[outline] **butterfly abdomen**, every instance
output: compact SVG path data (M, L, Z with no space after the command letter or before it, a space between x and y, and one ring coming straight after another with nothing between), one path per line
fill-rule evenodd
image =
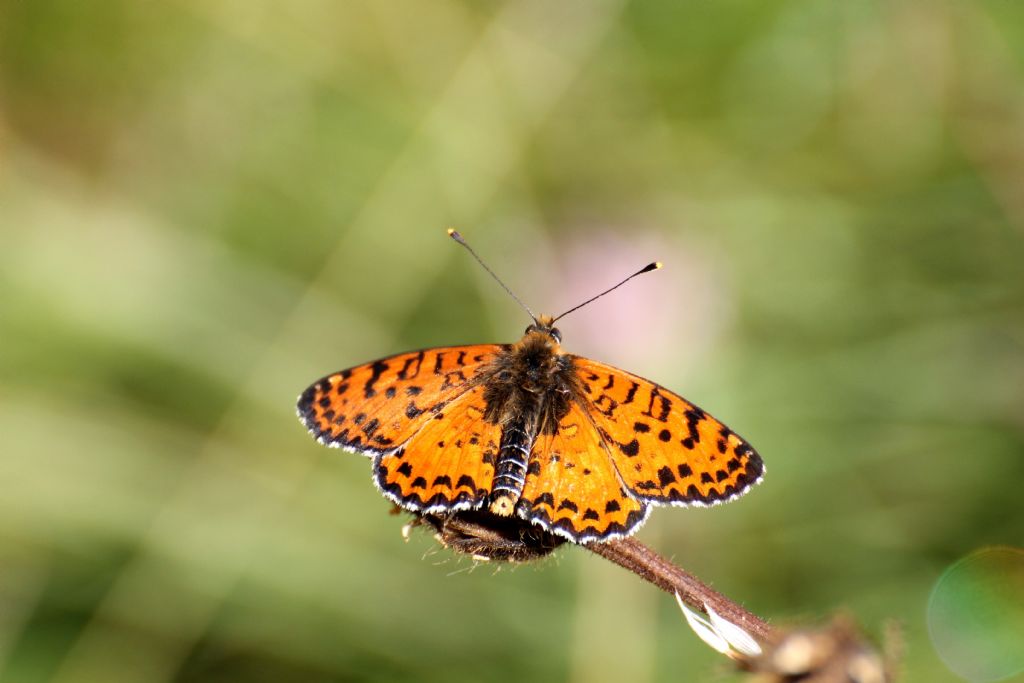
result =
M492 513L504 516L510 515L521 495L525 484L528 465L535 436L524 420L517 420L503 428L495 470L490 509Z

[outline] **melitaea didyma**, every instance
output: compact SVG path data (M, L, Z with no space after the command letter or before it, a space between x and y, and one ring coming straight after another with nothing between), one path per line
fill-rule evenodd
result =
M744 439L689 401L649 380L596 361L563 352L555 317L530 315L535 320L516 344L484 344L435 348L399 354L328 375L307 388L298 399L297 413L319 442L373 457L373 479L385 497L415 513L442 516L465 510L480 510L503 518L514 515L574 542L604 541L631 534L641 526L653 505L712 505L736 498L760 480L765 470L761 458ZM448 233L470 250L457 232ZM654 263L630 277L660 266Z

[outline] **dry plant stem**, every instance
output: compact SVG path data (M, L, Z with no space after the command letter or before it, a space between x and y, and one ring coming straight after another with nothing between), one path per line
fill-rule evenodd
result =
M696 611L705 612L705 604L726 620L742 628L761 642L773 642L781 636L768 623L706 585L694 576L685 571L633 538L624 538L602 543L591 543L581 546L632 572L670 594L678 593L683 600Z

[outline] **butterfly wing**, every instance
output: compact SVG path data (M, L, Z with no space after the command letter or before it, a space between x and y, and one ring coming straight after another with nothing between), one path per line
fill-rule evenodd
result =
M759 455L745 440L716 419L680 396L650 381L596 361L574 356L573 360L581 381L593 422L608 448L620 478L634 497L657 504L688 505L707 505L728 501L740 495L760 480L764 472L764 465Z
M582 404L574 403L560 423L556 434L540 434L536 439L522 494L517 507L517 515L550 531L578 543L599 540L603 541L629 534L647 518L648 506L624 489L606 446Z
M493 357L503 348L498 345L472 345L431 349L400 354L328 375L307 388L298 398L297 413L312 435L323 444L373 456L397 450L454 401L477 385Z
M374 463L374 481L383 494L398 505L415 511L429 514L482 507L487 502L493 481L501 427L485 420L484 387L479 385L457 397L431 416L401 448L376 456Z

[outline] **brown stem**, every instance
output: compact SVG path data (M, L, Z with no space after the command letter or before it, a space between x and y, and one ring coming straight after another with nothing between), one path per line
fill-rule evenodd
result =
M676 594L695 611L704 612L710 609L758 640L764 649L762 655L741 657L732 654L744 670L774 675L764 680L785 681L808 680L851 680L847 672L858 671L858 681L891 681L895 660L885 660L867 643L850 621L838 620L828 627L804 629L787 633L775 628L634 539L628 538L601 543L593 542L581 546L615 563L671 594ZM567 541L515 518L495 516L485 512L470 511L447 516L421 515L412 523L433 526L439 541L447 547L480 559L525 562L543 557Z
M773 642L780 636L768 623L705 584L695 577L633 538L624 538L602 543L591 543L581 546L630 571L672 595L678 593L682 600L698 612L706 612L705 604L729 622L738 625L761 642Z
M695 611L706 612L705 604L729 622L738 626L764 643L777 642L782 636L766 622L708 586L698 579L633 538L625 538L602 543L593 541L583 547L617 564L671 594L677 594ZM445 546L478 558L512 561L530 561L546 555L566 541L518 519L471 511L448 516L422 515L417 521L434 527L438 538Z

